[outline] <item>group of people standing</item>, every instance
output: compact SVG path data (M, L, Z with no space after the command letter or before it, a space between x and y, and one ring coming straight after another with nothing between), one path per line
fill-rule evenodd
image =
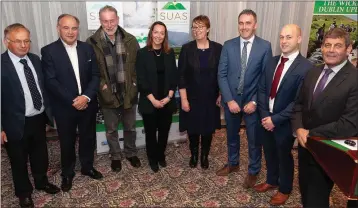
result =
M99 105L103 113L107 139L110 149L112 171L119 172L122 168L121 161L124 156L133 167L140 168L141 162L137 155L135 121L137 105L142 117L145 131L146 150L150 168L155 172L167 165L165 152L173 114L176 110L174 92L179 88L181 103L179 130L187 131L191 155L189 166L194 169L199 162L199 151L201 168L208 169L209 165L208 157L214 130L220 127L220 107L224 108L227 131L228 162L215 173L220 177L240 170L240 125L245 121L249 152L248 173L243 185L247 189L252 188L258 192L279 188L270 201L271 205L284 205L292 190L294 164L291 151L295 135L300 143L299 154L300 187L303 207L329 206L329 196L333 183L305 147L308 136L349 137L357 135L358 91L357 85L358 71L346 60L352 46L349 37L344 30L337 28L328 32L323 39L322 50L325 65L314 67L298 51L302 39L300 26L290 24L283 27L280 34L281 55L272 57L271 43L255 35L258 20L254 11L245 8L238 16L239 37L226 41L223 46L209 39L210 21L206 15L196 16L192 22L192 33L194 40L182 46L177 67L173 49L169 47L168 32L165 24L159 21L153 23L149 29L147 45L140 49L135 37L119 26L119 19L116 8L105 6L99 12L101 27L84 42L77 40L80 22L77 17L69 14L59 15L57 25L59 39L41 49L41 58L29 52L31 43L29 29L18 23L10 25L4 31L4 41L8 50L1 56L1 102L2 125L1 140L9 155L16 195L19 199L21 207L34 207L31 196L33 188L28 178L27 161L29 156L36 189L52 194L58 193L60 189L48 181L46 174L48 166L48 157L44 124L56 122L61 146L61 189L65 192L70 191L75 174L74 169L76 157L75 148L77 135L79 139L79 157L81 165L81 173L95 179L104 177L93 167L96 138L96 115ZM256 184L261 168L262 146L264 150L267 169L267 179L264 183ZM124 125L124 155L119 145L117 128L120 121Z

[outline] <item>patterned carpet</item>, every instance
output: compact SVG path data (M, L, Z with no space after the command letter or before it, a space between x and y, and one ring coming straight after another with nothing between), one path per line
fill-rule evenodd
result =
M172 144L168 145L167 156L168 167L162 169L157 173L153 173L150 169L143 149L139 151L139 156L142 162L142 167L138 169L132 168L128 161L123 161L123 170L119 173L111 173L109 155L95 156L95 167L105 175L104 179L97 181L81 175L78 166L72 190L67 193L61 192L53 196L35 190L33 196L36 207L128 207L136 206L143 207L217 207L221 206L230 207L269 207L268 201L275 191L259 194L251 190L246 190L241 187L247 172L248 156L246 139L242 139L241 146L241 171L226 177L215 176L215 171L223 166L226 160L226 140L225 129L217 132L213 141L210 157L210 168L205 171L200 168L192 169L188 166L190 155L187 143L182 143L177 147ZM1 159L1 207L18 207L18 201L14 194L10 166L6 152L2 148ZM59 141L51 141L48 143L50 163L49 177L50 181L58 185L61 183ZM295 161L295 172L294 189L285 207L301 207L298 189L297 172L297 152L293 150ZM346 202L344 195L335 187L332 194L331 201L332 207L344 207ZM263 160L263 170L259 177L260 182L265 180L265 165ZM241 131L242 138L247 136Z

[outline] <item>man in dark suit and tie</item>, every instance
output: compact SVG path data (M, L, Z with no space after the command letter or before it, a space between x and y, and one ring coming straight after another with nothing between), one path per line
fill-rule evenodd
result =
M94 179L100 179L104 176L93 167L96 138L96 114L98 109L97 96L99 85L99 73L95 55L93 49L89 44L77 40L79 28L79 21L77 17L67 14L63 14L58 17L58 23L57 28L60 38L56 41L46 46L41 49L42 59L42 63L45 79L45 85L51 99L51 104L58 129L61 151L61 156L62 182L61 187L64 192L69 191L72 186L72 181L75 174L74 170L76 157L75 149L76 137L76 130L78 127L79 135L79 157L81 165L81 174L89 176Z
M1 144L4 144L10 160L13 181L15 189L15 195L19 198L21 207L34 207L31 196L33 188L28 176L27 160L29 156L32 175L34 179L36 189L52 194L58 193L60 189L48 181L47 173L48 167L48 157L45 128L46 122L52 120L48 105L48 101L43 86L44 82L40 60L38 56L29 52L31 43L29 30L21 24L15 23L7 27L4 31L4 42L8 50L1 55L1 115L2 117Z
M272 56L271 44L267 41L255 36L255 32L257 27L257 22L256 13L251 10L243 10L239 15L238 20L240 37L229 40L224 43L220 59L218 71L218 80L224 106L227 129L228 163L215 174L221 176L225 176L232 172L239 171L239 158L240 138L239 133L242 117L245 121L249 150L249 160L248 175L245 180L244 185L245 188L253 187L257 179L257 175L260 171L261 167L261 159L262 155L260 138L256 136L257 127L259 120L259 116L256 110L257 94L257 84L260 76L267 62Z
M258 108L261 120L261 127L259 127L259 134L262 140L266 162L267 172L266 181L254 187L257 192L264 192L279 187L278 191L271 199L269 203L274 206L283 205L287 200L292 190L294 165L293 157L291 151L294 140L290 119L295 101L304 78L307 72L313 65L299 53L299 45L301 42L301 30L298 25L290 24L283 27L280 34L280 46L282 54L274 57L269 61L259 81L258 98Z
M293 131L297 136L299 144L298 152L299 160L299 183L302 203L304 207L329 207L329 197L333 186L333 182L306 148L307 137L312 136L316 136L328 138L342 138L356 136L357 132L358 96L358 72L352 64L346 60L352 48L350 37L348 33L340 28L334 28L325 35L321 46L324 63L326 64L310 69L305 78L298 98L295 104L292 118L291 119Z

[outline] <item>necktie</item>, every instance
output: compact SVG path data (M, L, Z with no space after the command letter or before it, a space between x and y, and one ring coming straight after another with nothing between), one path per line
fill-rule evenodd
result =
M279 83L284 67L285 62L286 62L290 59L282 57L281 56L281 61L276 70L272 84L271 90L270 93L270 97L271 99L275 98L277 91Z
M29 67L26 59L22 59L21 58L20 63L24 65L24 70L26 79L31 95L33 102L34 107L36 110L40 110L42 106L42 100L41 95L37 87L34 76L30 67Z
M313 94L313 99L314 101L323 90L324 90L326 82L327 82L329 75L333 72L332 69L328 68L327 68L325 69L324 70L324 74L321 78Z
M238 89L238 94L242 94L243 93L244 81L245 74L247 66L247 46L249 42L247 40L245 43L244 41L244 46L242 51L241 62L241 72L239 84Z

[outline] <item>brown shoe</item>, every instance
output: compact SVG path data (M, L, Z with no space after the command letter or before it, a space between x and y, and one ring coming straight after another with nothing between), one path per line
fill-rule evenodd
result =
M270 201L269 200L270 205L271 205L275 206L284 205L287 200L288 200L289 196L288 194L284 194L278 191L274 196L273 195Z
M238 172L240 170L239 165L233 166L225 165L223 168L219 169L216 173L217 176L229 176L227 175L233 172Z
M245 179L243 186L245 189L252 188L253 188L256 183L257 179L257 176L255 175L251 175L249 173Z
M253 187L256 192L258 192L262 193L267 191L273 189L277 188L278 186L271 185L266 183L263 183L259 184Z

